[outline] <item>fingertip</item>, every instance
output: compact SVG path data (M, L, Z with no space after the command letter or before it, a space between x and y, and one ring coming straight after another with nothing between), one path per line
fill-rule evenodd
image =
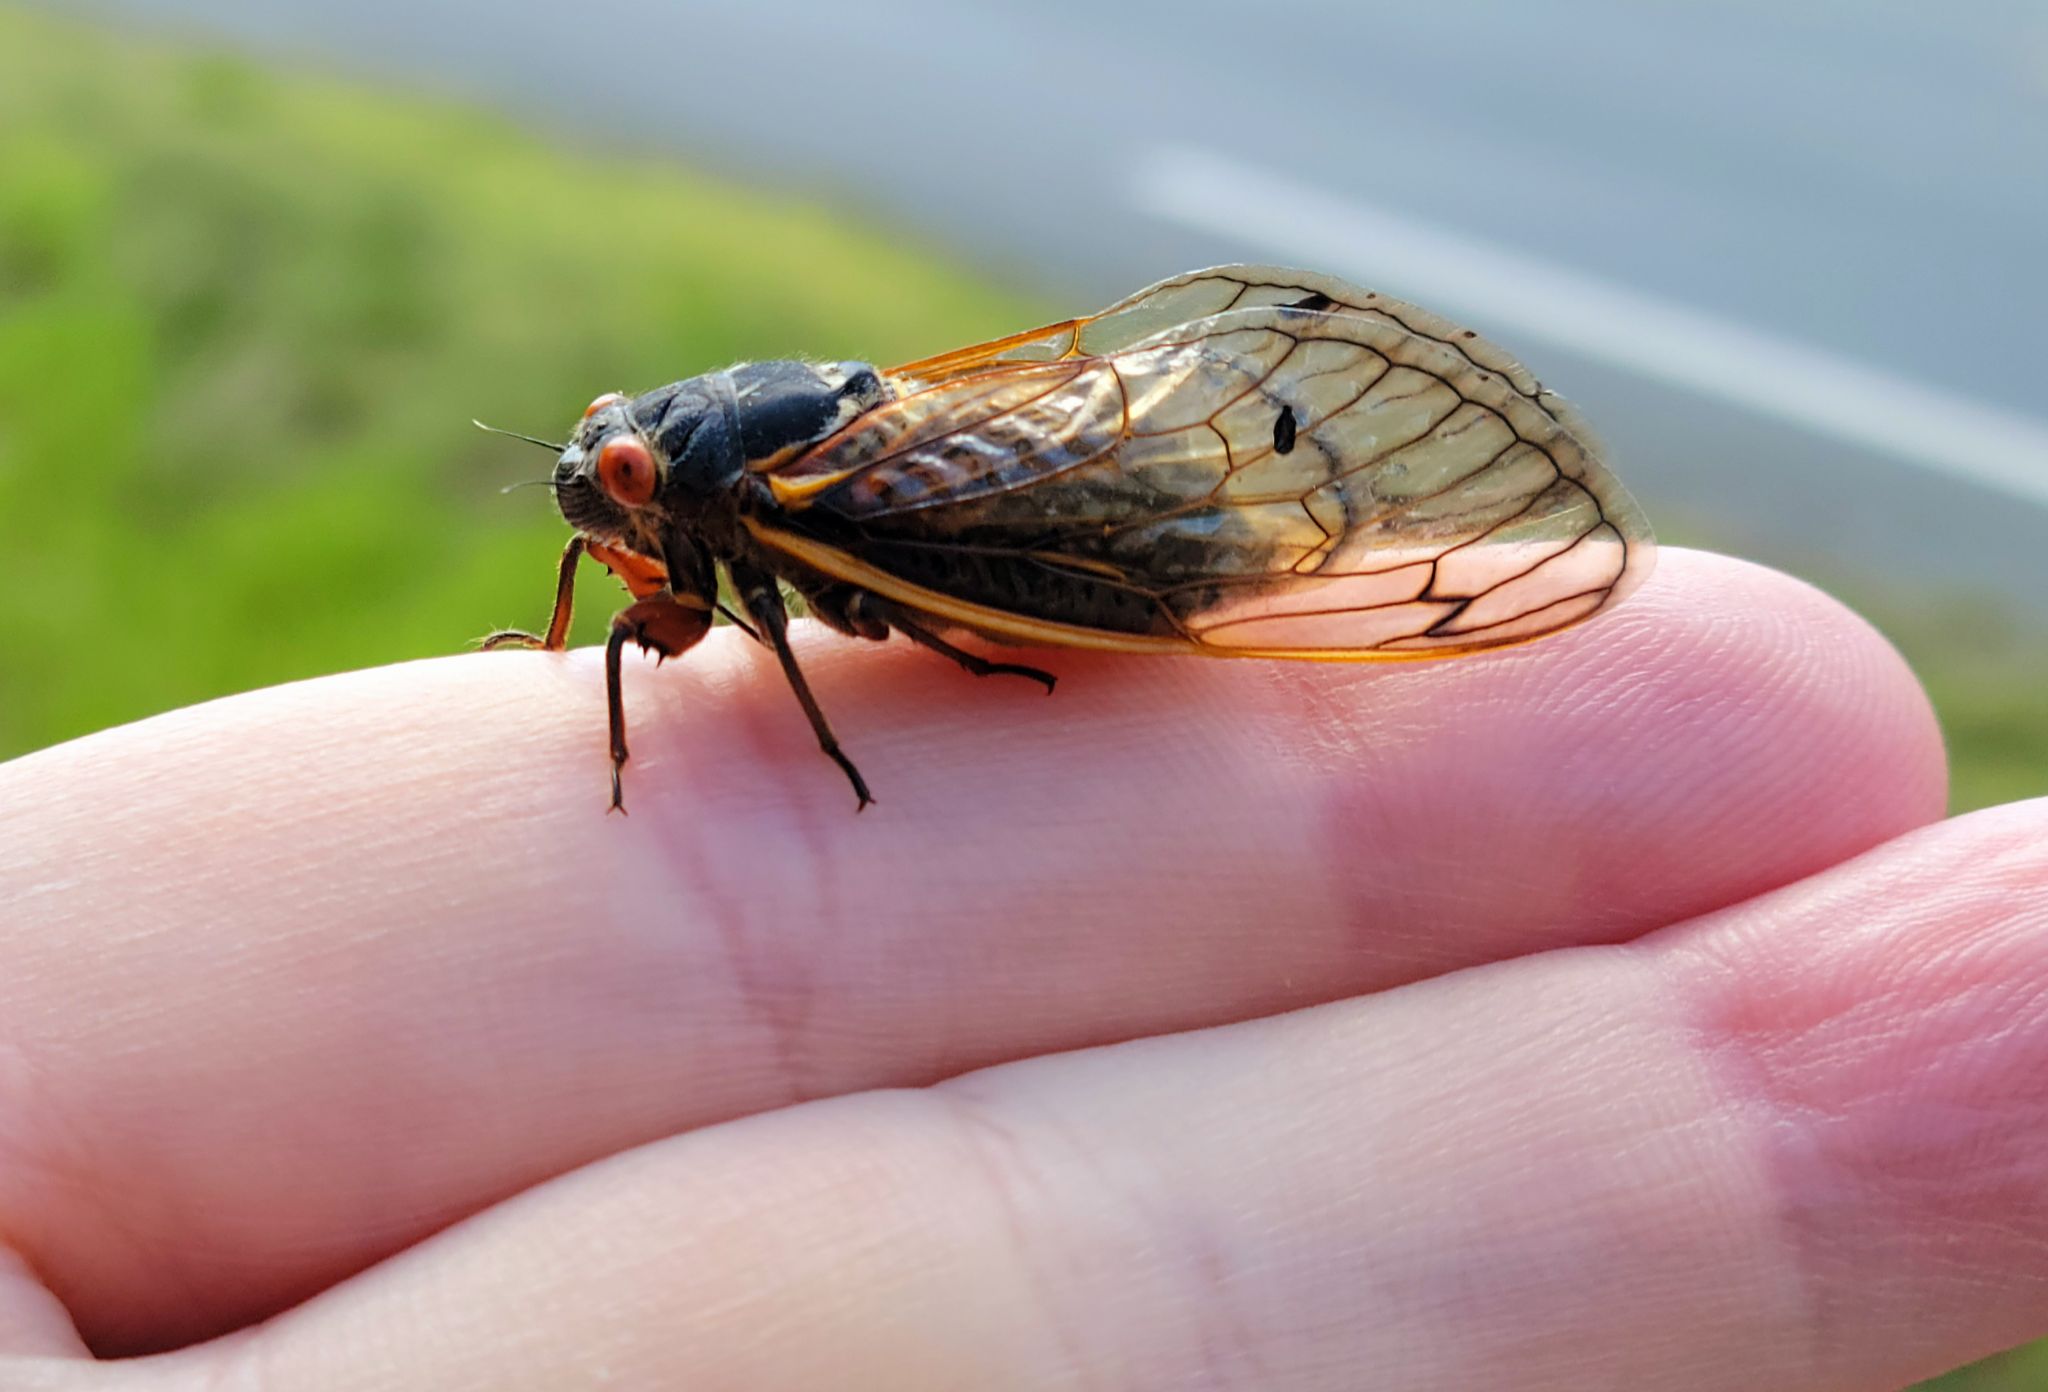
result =
M1298 740L1321 770L1328 859L1346 865L1357 919L1399 933L1403 919L1455 924L1435 953L1495 956L1570 941L1614 941L1760 893L1826 867L1943 815L1946 761L1929 700L1897 652L1867 622L1815 588L1780 572L1718 555L1668 548L1644 589L1610 615L1549 641L1470 661L1340 675L1336 701L1323 673L1274 672L1308 723Z

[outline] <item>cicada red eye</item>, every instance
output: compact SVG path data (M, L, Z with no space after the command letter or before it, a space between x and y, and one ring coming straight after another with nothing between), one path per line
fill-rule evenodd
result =
M600 485L614 501L625 507L639 507L651 501L656 488L656 471L652 455L645 443L633 434L618 434L606 441L599 450L597 472Z
M585 419L612 405L623 402L627 399L623 393L617 392L608 392L594 399L586 408L583 414Z

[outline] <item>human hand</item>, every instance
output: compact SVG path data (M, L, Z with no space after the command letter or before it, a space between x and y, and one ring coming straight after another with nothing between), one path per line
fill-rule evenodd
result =
M0 766L0 1236L0 1388L905 1388L1887 1389L2048 1329L2048 815L2035 803L1942 823L1943 753L1926 701L1891 649L1837 606L1783 576L1671 550L1649 588L1607 620L1540 645L1470 662L1387 668L1051 656L1060 692L975 680L926 654L806 635L806 668L881 802L858 818L767 657L727 629L681 663L629 673L628 819L607 815L602 682L594 653L466 655L263 691L113 731ZM110 1367L83 1361L96 1352L183 1351Z

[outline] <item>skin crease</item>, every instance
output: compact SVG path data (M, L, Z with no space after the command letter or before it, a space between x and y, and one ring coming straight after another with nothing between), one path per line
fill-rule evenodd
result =
M629 671L628 818L604 817L603 697L596 654L487 654L346 675L177 712L0 766L0 1238L0 1388L588 1386L1165 1387L1383 1387L1890 1388L2048 1328L2048 835L2033 803L1944 823L1940 738L1911 675L1868 628L1796 581L1720 558L1668 551L1649 588L1606 621L1523 650L1453 664L1373 668L1034 655L1061 674L1060 692L971 678L925 654L804 634L799 653L881 804L858 817L764 653L723 631L682 663ZM109 1365L83 1353L176 1352Z

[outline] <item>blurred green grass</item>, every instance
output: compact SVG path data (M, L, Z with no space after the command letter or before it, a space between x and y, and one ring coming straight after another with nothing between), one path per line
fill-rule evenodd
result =
M1873 600L1863 606L1912 663L1941 717L1952 763L1951 809L1959 812L2048 794L2048 630L2038 618L2019 615L1992 600L1951 597L1889 603ZM2048 1390L2047 1374L2031 1386ZM1836 591L1855 598L1854 588L1845 585Z
M2043 1341L1991 1358L1920 1385L1916 1392L2044 1392L2048 1387L2048 1341Z
M541 622L563 529L542 489L500 496L502 483L544 473L540 452L473 431L471 416L542 435L559 434L599 389L642 387L740 358L802 354L895 360L994 335L1046 317L892 238L818 209L692 177L652 158L556 146L475 110L309 76L0 7L0 534L7 546L0 607L0 758L226 691L461 648L489 627ZM1904 596L1848 576L1832 587L1874 616L1929 684L1950 739L1958 810L2048 791L2048 641L2039 627L1970 596ZM2048 1389L2048 1344L1938 1379L1944 1392ZM599 635L610 606L594 594L577 623L582 641Z

